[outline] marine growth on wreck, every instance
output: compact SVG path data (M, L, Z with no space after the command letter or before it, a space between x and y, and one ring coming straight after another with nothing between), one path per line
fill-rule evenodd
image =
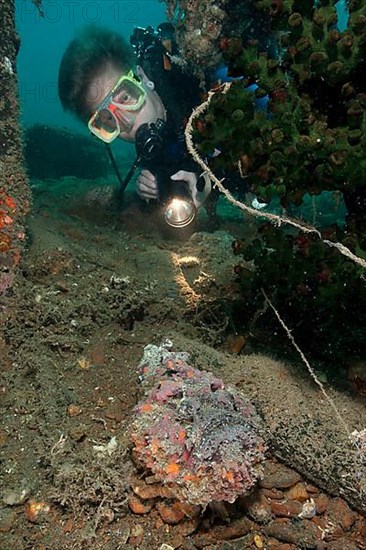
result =
M240 172L242 184L236 191L240 200L252 192L263 205L274 204L298 218L304 218L303 202L313 201L312 217L304 221L316 223L316 209L327 192L333 202L343 204L347 214L316 226L319 234L309 236L300 231L263 223L259 224L257 234L232 246L238 257L237 275L242 291L242 304L248 317L248 325L263 304L262 288L267 292L295 331L300 342L310 348L315 341L321 355L361 358L366 350L361 328L366 324L366 294L363 268L325 246L323 240L342 243L361 259L366 257L366 146L365 120L366 98L366 5L360 0L348 1L349 20L346 30L339 30L336 2L332 0L310 1L254 1L237 3L232 17L229 2L209 2L211 8L219 6L224 13L216 21L221 28L220 37L209 36L204 26L198 30L193 2L168 2L170 11L178 21L186 40L193 34L211 41L215 62L219 59L225 64L233 81L225 86L215 85L208 109L195 119L193 138L196 149L227 187ZM239 10L262 22L262 32L254 36L237 25ZM204 51L196 47L196 71L200 71L206 60ZM183 58L190 58L190 48L182 41Z

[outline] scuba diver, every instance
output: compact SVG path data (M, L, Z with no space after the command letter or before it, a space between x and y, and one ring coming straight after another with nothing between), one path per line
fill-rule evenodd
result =
M195 78L184 73L180 67L170 61L178 53L174 37L174 27L169 23L162 23L155 32L152 27L135 29L130 41L133 48L120 36L112 31L96 26L87 27L69 44L63 56L59 71L59 95L63 108L74 113L85 123L92 134L105 143L123 192L137 167L141 170L136 182L138 195L146 201L157 200L164 205L164 217L167 223L174 227L183 227L192 221L197 211L205 202L211 191L210 179L191 158L186 149L184 137L185 124L194 107L200 103L199 83ZM135 143L136 159L126 177L121 179L110 145L117 138Z

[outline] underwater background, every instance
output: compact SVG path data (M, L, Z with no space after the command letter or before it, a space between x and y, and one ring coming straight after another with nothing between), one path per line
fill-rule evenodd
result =
M0 549L69 550L253 550L257 548L340 550L366 550L366 290L365 279L366 219L356 200L365 196L366 91L362 59L366 46L366 4L360 0L337 3L338 23L333 0L308 0L217 0L115 1L43 0L43 20L32 0L14 0L21 43L18 59L21 129L17 159L10 140L6 177L0 160L0 229L0 485ZM195 77L223 59L216 77L231 73L230 86L217 86L209 104L192 121L193 152L206 161L213 174L226 176L221 185L239 184L232 189L235 205L217 192L216 211L201 208L193 225L177 231L166 228L160 210L137 199L133 179L123 200L117 201L119 185L102 143L91 138L87 129L62 110L57 95L57 75L61 56L78 29L93 22L118 31L128 40L135 26L155 26L166 20L165 8L177 22L177 36L184 59L192 59ZM281 64L246 39L244 14L251 5L254 29L270 19L277 38L284 38ZM135 155L134 145L119 142L113 147L123 176ZM27 167L21 180L22 147ZM288 216L300 225L290 225L280 218ZM0 74L10 70L0 59ZM257 100L264 101L266 110L257 109ZM251 184L240 194L243 179ZM345 195L356 189L356 198Z
M16 0L16 26L22 42L18 58L19 86L22 120L24 125L41 124L53 125L82 130L83 126L70 114L63 112L57 93L58 72L61 58L70 41L75 37L76 31L86 25L98 24L119 32L127 41L136 26L156 26L166 19L164 3L153 0L114 0L92 1L87 0L47 1L43 4L44 17L41 17L35 4L26 0Z

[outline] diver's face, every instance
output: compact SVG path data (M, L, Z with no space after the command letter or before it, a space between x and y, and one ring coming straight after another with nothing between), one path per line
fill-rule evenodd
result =
M146 90L146 99L142 106L136 111L132 111L128 112L129 122L128 127L123 127L119 135L120 138L130 142L134 142L136 133L139 127L145 123L155 123L159 117L165 120L165 110L161 100L157 93L145 85L149 80L141 68L139 71L139 75ZM86 99L86 103L92 115L97 109L102 101L112 89L121 76L121 71L111 63L107 63L91 82L87 90ZM115 116L122 119L124 112L118 113L118 107Z

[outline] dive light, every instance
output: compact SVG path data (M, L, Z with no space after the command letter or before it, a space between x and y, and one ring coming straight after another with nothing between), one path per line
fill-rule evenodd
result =
M196 218L196 209L188 189L186 182L180 181L171 181L171 190L169 197L164 205L164 221L170 226L176 228L182 228L187 226Z

